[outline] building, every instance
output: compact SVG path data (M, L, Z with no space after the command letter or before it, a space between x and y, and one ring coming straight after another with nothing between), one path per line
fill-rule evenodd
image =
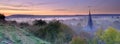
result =
M93 22L91 12L89 9L88 21L87 27L91 29L92 31L93 27Z

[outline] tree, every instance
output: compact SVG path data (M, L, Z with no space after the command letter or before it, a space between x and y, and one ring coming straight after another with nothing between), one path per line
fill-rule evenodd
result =
M28 23L23 22L19 24L20 26L20 28L26 28L30 26Z
M93 44L103 44L105 42L101 40L101 36L104 34L104 30L100 28L100 30L99 28L95 34L96 35L93 40Z
M70 44L86 44L88 42L84 41L86 40L79 37L74 37L71 42Z
M0 14L0 19L1 21L5 21L5 17L4 14Z
M111 27L109 28L105 31L104 32L100 37L102 41L103 40L106 44L119 44L120 42L120 31L115 29Z
M39 37L43 38L51 42L54 42L55 38L56 38L58 33L62 31L60 28L61 23L57 21L53 21L49 23L45 28L38 30L38 33Z
M62 44L66 42L69 42L71 40L72 36L72 31L69 31L72 29L70 28L64 24L60 23L62 22L56 21L53 21L49 22L46 26L45 24L44 28L40 28L36 33L35 31L35 35L47 41L52 42L52 44Z
M42 26L48 24L43 20L35 20L33 25Z

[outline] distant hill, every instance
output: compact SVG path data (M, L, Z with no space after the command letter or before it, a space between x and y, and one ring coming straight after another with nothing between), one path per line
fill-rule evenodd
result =
M87 15L32 15L20 14L13 14L15 15L7 16L7 18L24 18L28 17L32 18L36 17L34 18L39 17L43 18L48 17L72 17L85 16L89 16ZM120 16L120 14L92 14L92 16Z
M93 16L120 16L120 14L93 14Z

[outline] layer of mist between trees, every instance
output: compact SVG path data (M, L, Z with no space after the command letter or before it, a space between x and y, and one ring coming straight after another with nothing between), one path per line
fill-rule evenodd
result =
M33 25L30 29L29 27L30 32L34 34L36 36L43 39L44 40L48 41L54 44L61 44L68 43L71 39L73 37L73 33L74 33L71 28L64 24L63 24L56 20L50 21L52 22L46 23L45 21L41 20L37 20L36 22L35 20ZM34 27L36 28L33 29L31 28Z
M18 23L14 21L8 21L9 25L15 25L20 28L25 30L37 37L44 40L52 43L53 44L63 44L67 43L67 44L71 41L74 34L74 32L71 28L64 24L56 20L50 21L48 24L46 21L42 20L35 20L33 23L33 25L29 25L28 23ZM14 24L11 24L12 23ZM29 35L28 34L28 36L29 36Z
M66 44L64 43L69 44L120 44L120 31L112 27L109 27L109 28L105 30L101 29L97 29L99 30L95 33L95 35L91 37L91 34L87 33L88 32L82 31L81 30L80 35L75 35L74 31L69 27L67 25L63 24L60 22L56 20L50 21L52 22L47 23L43 20L36 20L38 21L34 21L34 24L30 26L30 25L26 23L27 24L21 23L21 26L24 26L21 28L27 28L29 32L36 36L37 37L41 38L46 41L51 42L53 44Z
M42 38L42 39L52 43L53 44L66 44L64 43L69 44L120 44L120 31L111 27L107 28L109 29L104 30L102 29L98 29L98 30L95 34L94 36L93 36L90 34L84 31L82 31L79 33L81 34L76 36L74 32L71 28L64 24L56 20L50 21L52 22L47 23L43 20L38 20L34 21L34 23L31 27L29 24L25 23L20 23L21 26L23 26L23 28L27 28L29 32L33 34L37 37ZM92 38L90 37L92 36Z
M33 25L30 25L27 23L22 22L24 23L18 23L15 21L5 21L5 16L2 14L0 14L1 19L0 17L0 19L1 23L0 21L1 24L0 25L6 25L13 26L14 28L14 26L21 29L25 30L35 36L39 38L44 40L53 44L60 44L69 43L69 41L71 41L73 36L73 32L74 33L71 28L64 24L63 24L60 22L56 20L54 20L48 23L46 21L42 20L35 20L33 23ZM29 36L31 35L26 35Z
M81 30L80 35L75 35L74 31L69 27L66 25L62 23L57 20L50 21L48 24L46 21L42 20L35 20L33 23L33 25L29 25L28 23L18 23L15 21L5 21L5 16L1 14L0 16L1 22L0 23L4 24L5 25L14 25L22 29L27 31L37 37L46 41L51 42L51 44L120 44L120 31L112 27L109 27L109 28L105 30L101 29L97 29L99 30L95 33L95 35L91 37L91 34L87 33L88 32L82 31ZM29 36L28 34L27 36Z

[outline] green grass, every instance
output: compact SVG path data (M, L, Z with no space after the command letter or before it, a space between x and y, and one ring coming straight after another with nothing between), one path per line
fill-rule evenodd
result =
M5 44L9 43L14 44L49 44L51 43L41 40L41 39L34 36L30 33L24 30L25 29L20 29L19 27L7 25L0 25L0 44Z

